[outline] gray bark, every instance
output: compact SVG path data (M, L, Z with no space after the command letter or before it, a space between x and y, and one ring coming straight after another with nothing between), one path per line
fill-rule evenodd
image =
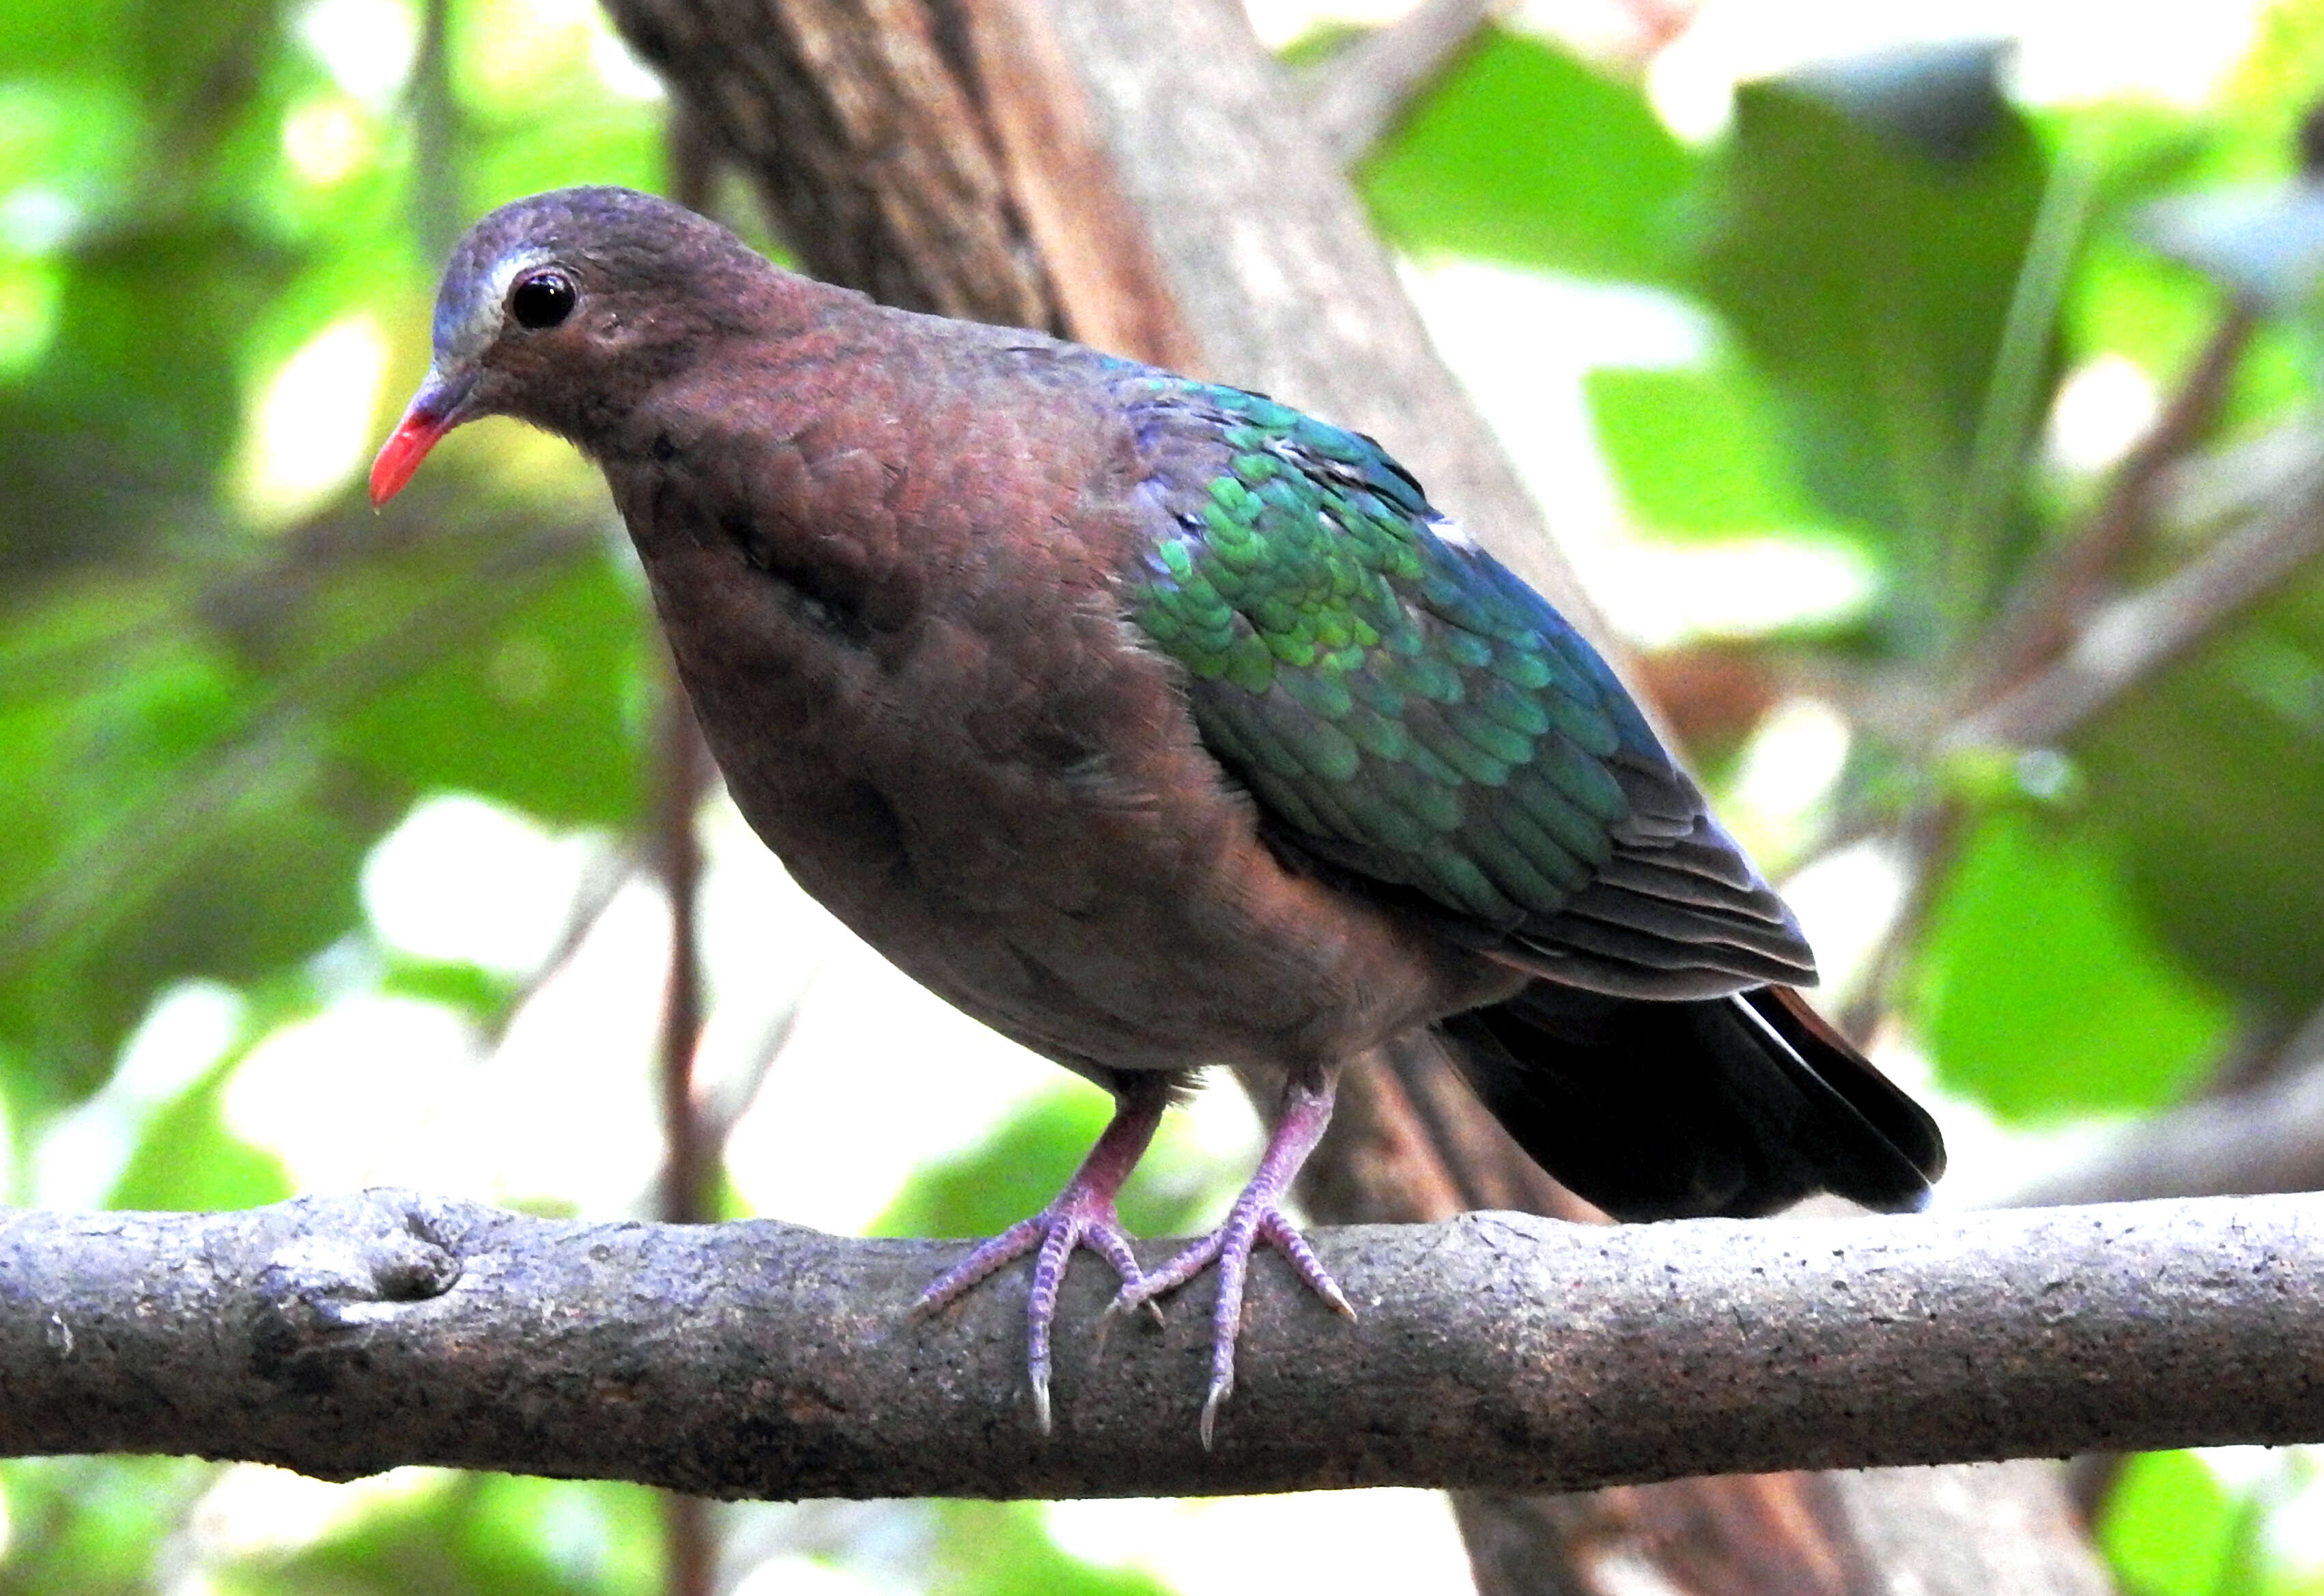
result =
M1207 1455L1194 1436L1209 1338L1202 1288L1158 1331L1143 1321L1101 1324L1106 1270L1075 1269L1065 1298L1056 1434L1044 1439L1028 1419L1020 1294L1001 1285L926 1323L903 1312L955 1244L843 1240L767 1221L700 1226L548 1221L389 1190L222 1214L16 1213L0 1226L0 1454L137 1450L254 1459L336 1478L413 1462L641 1481L720 1497L1200 1494L1386 1484L1532 1492L1744 1471L1937 1462L2079 1451L2324 1439L2324 1196L2222 1199L1939 1217L1581 1226L1514 1213L1318 1232L1317 1249L1360 1308L1350 1326L1268 1260L1257 1272L1240 1384Z

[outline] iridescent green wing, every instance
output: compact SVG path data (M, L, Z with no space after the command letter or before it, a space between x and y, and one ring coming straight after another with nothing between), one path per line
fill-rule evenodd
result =
M1434 514L1416 482L1373 442L1253 394L1152 375L1130 379L1125 394L1148 473L1141 485L1154 540L1130 596L1138 624L1187 672L1190 701L1204 741L1259 802L1279 840L1329 871L1425 901L1462 934L1553 978L1608 992L1670 997L1712 995L1766 982L1812 982L1812 963L1790 915L1717 825L1603 660L1546 602Z

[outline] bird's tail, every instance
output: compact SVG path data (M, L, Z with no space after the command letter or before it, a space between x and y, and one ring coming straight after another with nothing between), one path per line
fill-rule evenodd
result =
M1683 1002L1616 998L1536 981L1507 1002L1449 1017L1438 1029L1462 1075L1530 1157L1574 1191L1620 1220L1762 1215L1821 1191L1892 1213L1920 1207L1945 1163L1941 1139L1931 1118L1785 987L1762 987L1729 997Z

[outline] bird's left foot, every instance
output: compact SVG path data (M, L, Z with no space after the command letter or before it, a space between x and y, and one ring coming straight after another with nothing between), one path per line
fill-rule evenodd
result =
M1250 1256L1263 1240L1285 1255L1302 1279L1334 1310L1352 1320L1356 1315L1346 1296L1280 1206L1278 1194L1265 1193L1256 1182L1243 1193L1222 1227L1179 1253L1161 1268L1125 1284L1109 1308L1109 1315L1151 1304L1156 1297L1187 1282L1215 1262L1219 1287L1213 1324L1213 1374L1198 1427L1204 1450L1212 1447L1217 1413L1234 1388L1236 1347Z
M1283 1205L1291 1182L1328 1122L1333 1102L1329 1085L1319 1091L1296 1084L1286 1091L1285 1104L1258 1171L1221 1226L1154 1271L1126 1281L1108 1310L1109 1316L1140 1306L1189 1281L1215 1262L1219 1290L1213 1320L1213 1375L1198 1426L1204 1449L1212 1447L1217 1413L1234 1388L1236 1347L1250 1257L1263 1240L1283 1254L1306 1285L1336 1311L1353 1321L1353 1306L1288 1216Z

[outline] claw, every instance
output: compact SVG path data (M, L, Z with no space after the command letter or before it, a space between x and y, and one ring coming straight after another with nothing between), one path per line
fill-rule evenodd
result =
M1214 1377L1202 1410L1198 1425L1199 1438L1203 1449L1206 1453L1213 1450L1215 1421L1218 1411L1233 1389L1231 1371L1222 1379Z

